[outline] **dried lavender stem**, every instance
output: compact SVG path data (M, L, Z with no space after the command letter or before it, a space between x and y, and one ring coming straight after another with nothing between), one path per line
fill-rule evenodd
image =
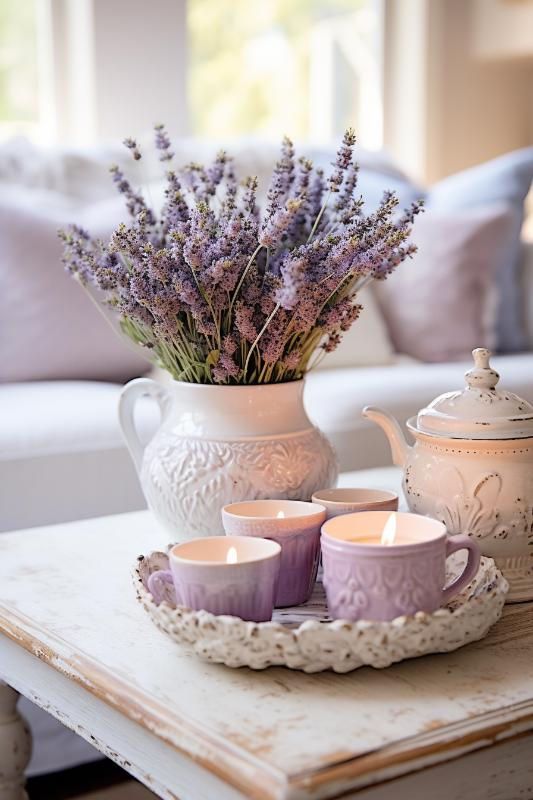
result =
M254 251L247 264L242 274L234 292L230 305L229 311L229 315L231 319L232 312L235 301L248 271L254 260L262 248L263 245L259 244Z
M243 372L245 377L247 369L251 355L258 343L261 337L267 329L270 323L280 307L280 304L278 303L273 310L267 319L260 331L258 335L252 344L247 356Z
M316 218L308 238L307 240L308 244L311 240L319 224L324 213L330 198L331 194L331 190L329 190L325 200Z

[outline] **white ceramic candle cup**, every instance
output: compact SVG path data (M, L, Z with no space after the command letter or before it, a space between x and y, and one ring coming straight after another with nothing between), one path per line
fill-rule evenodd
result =
M326 507L327 519L337 516L357 512L374 511L398 511L398 495L393 492L384 490L361 488L333 488L318 491L313 494L312 501Z
M320 529L327 516L324 506L309 502L285 500L257 500L226 505L222 512L224 530L230 535L248 537L265 537L278 543L281 547L281 562L279 583L275 603L276 607L284 607L300 605L309 599L315 582L320 552Z
M156 571L149 577L148 586L157 603L163 599L165 584L172 583L175 590L177 603L195 610L205 610L217 615L232 615L244 620L260 622L271 620L278 583L282 548L275 542L262 538L248 539L240 537L204 537L173 546L169 554L169 570Z

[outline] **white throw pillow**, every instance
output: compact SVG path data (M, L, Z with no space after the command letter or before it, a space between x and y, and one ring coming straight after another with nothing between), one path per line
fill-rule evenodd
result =
M0 195L0 382L66 379L102 380L122 382L146 372L150 365L135 345L119 338L80 286L65 271L61 262L62 244L57 235L58 228L65 227L74 219L88 227L93 235L106 238L125 215L120 205L105 203L87 210L87 214L67 210L56 193L19 188L11 193L5 183Z
M510 251L513 238L513 218L506 207L499 204L477 209L457 212L441 212L429 210L415 220L411 239L418 248L418 252L404 263L385 281L376 281L373 287L395 350L426 362L443 362L467 359L474 347L494 348L497 337L497 315L498 303L496 274L505 253Z
M339 346L333 352L326 355L320 363L319 368L336 368L366 366L381 366L393 363L395 354L386 326L376 301L370 289L366 288L359 293L357 300L363 307L360 315L348 332L345 333Z

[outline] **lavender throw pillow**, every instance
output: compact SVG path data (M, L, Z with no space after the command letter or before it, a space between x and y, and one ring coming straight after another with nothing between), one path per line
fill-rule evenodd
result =
M427 362L439 362L464 359L474 347L494 347L497 336L497 313L498 299L495 286L495 276L505 254L509 252L515 234L513 215L503 206L491 206L475 211L447 214L430 210L416 219L412 238L419 249L413 259L404 263L385 282L375 282L374 289L396 351Z
M54 193L16 190L7 195L4 188L0 204L0 382L65 379L105 380L121 382L144 373L151 365L126 342L122 342L83 290L65 272L61 263L62 247L56 231L72 220L73 213L62 207ZM86 216L91 231L105 238L124 215L122 204L113 203L90 209ZM76 210L75 217L83 220L83 216ZM39 210L33 207L37 199Z

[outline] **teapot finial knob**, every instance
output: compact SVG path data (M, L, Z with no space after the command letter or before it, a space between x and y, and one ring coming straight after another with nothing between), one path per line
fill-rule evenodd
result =
M491 352L485 348L477 348L472 351L475 367L468 371L465 376L469 388L486 389L491 390L495 389L500 377L498 373L490 366L490 362Z

